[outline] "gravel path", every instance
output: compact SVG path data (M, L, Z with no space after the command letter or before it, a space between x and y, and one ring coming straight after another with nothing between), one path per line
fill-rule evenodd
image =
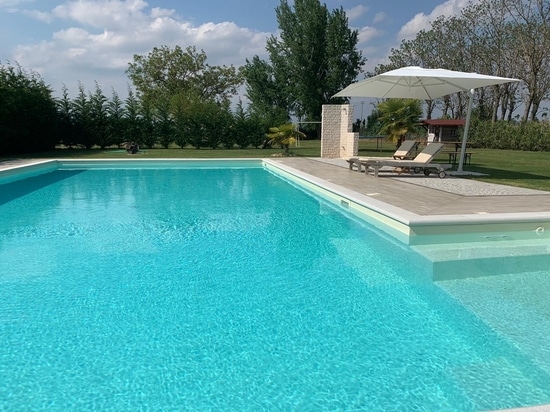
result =
M444 179L441 179L435 175L432 177L394 177L394 179L409 183L444 191L466 196L502 196L549 194L545 191L522 188L504 185L481 182L473 180L449 176Z

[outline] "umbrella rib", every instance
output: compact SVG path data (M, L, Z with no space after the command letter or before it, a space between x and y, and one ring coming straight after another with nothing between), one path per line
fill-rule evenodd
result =
M395 87L398 85L396 82L391 79L388 79L387 81L384 79L379 79L383 82L386 83L390 86L387 91L383 94L382 98L385 98L393 89Z
M433 99L430 93L427 89L423 82L417 77L418 78L416 78L419 83L420 83L422 88L426 94L426 95L430 97L430 100L434 100Z

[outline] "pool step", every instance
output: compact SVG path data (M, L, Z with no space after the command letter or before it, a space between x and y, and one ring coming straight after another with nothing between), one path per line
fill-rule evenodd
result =
M520 362L524 366L528 363L536 366L543 375L543 381L550 385L550 303L547 297L547 292L550 281L545 271L523 274L511 274L496 276L443 281L438 282L438 286L455 299L498 335L504 338L503 342L507 342L509 350L517 351L519 357L524 356L527 362Z
M545 389L524 375L521 370L504 358L497 358L486 361L481 361L463 365L453 365L446 370L447 375L459 389L465 397L482 410L489 410L502 409L502 407L514 407L525 405L526 400L539 399L543 402L547 399ZM506 376L506 385L502 384L502 376Z
M546 239L534 240L525 240L501 241L489 240L485 242L467 243L436 245L420 245L411 247L421 254L431 262L433 279L435 281L507 274L514 273L522 273L546 270L550 267L550 241Z

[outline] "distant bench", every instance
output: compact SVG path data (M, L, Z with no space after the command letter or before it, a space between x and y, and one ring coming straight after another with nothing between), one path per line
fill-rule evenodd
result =
M441 141L446 146L442 153L448 155L448 162L453 165L457 164L460 157L461 148L463 143L462 141L457 140L455 141ZM466 151L464 157L464 164L470 165L473 152ZM467 151L469 143L466 143L466 149Z
M449 157L447 161L451 164L457 164L458 159L460 158L460 152L458 151L452 151L447 153ZM464 161L465 164L470 165L471 162L472 152L465 152Z

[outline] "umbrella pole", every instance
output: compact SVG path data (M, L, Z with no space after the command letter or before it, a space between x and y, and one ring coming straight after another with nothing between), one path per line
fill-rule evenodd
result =
M470 89L468 93L469 93L469 99L466 119L465 124L461 149L459 164L456 172L463 172L463 167L466 149L466 144L468 137L470 123L472 107L473 105L474 89Z

